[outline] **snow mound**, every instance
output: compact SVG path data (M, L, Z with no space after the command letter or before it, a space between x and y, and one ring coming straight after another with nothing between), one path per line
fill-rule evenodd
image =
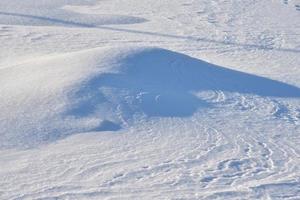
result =
M202 108L210 108L210 104L195 94L202 91L219 91L250 94L266 97L300 97L300 89L284 83L218 66L178 53L163 49L153 48L141 48L108 49L100 48L55 56L49 56L0 70L0 124L0 148L23 147L31 147L42 143L54 141L72 134L95 131L116 131L130 125L138 117L189 117Z

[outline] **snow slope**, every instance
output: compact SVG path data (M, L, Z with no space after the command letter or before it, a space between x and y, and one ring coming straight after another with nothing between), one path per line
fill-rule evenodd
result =
M0 137L0 199L300 199L300 193L300 137L300 72L299 1L237 1L215 0L193 1L181 0L174 2L164 0L155 2L148 0L108 1L54 0L32 1L1 0L0 6Z

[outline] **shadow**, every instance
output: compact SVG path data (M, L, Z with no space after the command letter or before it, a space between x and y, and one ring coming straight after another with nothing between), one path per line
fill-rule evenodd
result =
M270 79L233 70L211 64L185 55L162 49L142 49L128 55L119 61L120 65L117 68L118 73L107 73L101 74L92 78L84 84L74 96L70 96L71 102L75 99L81 99L83 93L86 99L76 104L74 104L67 114L78 117L88 116L91 102L93 107L98 108L102 106L107 106L107 101L114 107L119 107L124 118L129 120L137 113L142 113L149 117L187 117L192 115L200 108L207 108L213 106L197 97L194 93L204 91L219 91L255 95L263 97L278 97L285 98L287 97L300 98L300 89L294 86Z
M101 22L101 15L93 15L92 20L88 20L88 15L84 15L84 20L73 15L74 17L69 20L57 18L49 17L37 16L33 15L16 13L8 12L1 12L0 10L0 15L16 17L22 17L24 18L47 22L46 24L44 23L43 25L64 25L69 27L93 28L114 31L145 35L163 37L176 39L187 40L198 42L200 41L203 42L213 43L225 45L232 45L238 47L242 47L246 49L272 50L275 51L288 52L299 53L300 49L280 48L269 48L262 45L250 44L234 42L217 40L200 37L184 36L169 34L159 33L148 31L144 31L122 28L118 28L106 26L105 25L113 24L117 25L118 24L127 24L142 23L148 21L145 19L136 17L128 16L114 16L117 18L121 18L121 20L109 20L109 17L115 17L109 15L105 22L105 20ZM42 23L29 21L26 25L33 25L40 24ZM24 25L24 23L17 20L19 22L15 25ZM86 23L91 21L95 23ZM73 20L77 18L77 21ZM98 18L100 20L94 20ZM122 18L126 18L123 21ZM5 21L9 21L8 19Z
M104 120L99 126L94 129L90 130L91 131L97 131L95 132L104 131L117 131L121 129L122 127L118 124L108 120Z
M252 49L267 50L271 50L283 52L288 52L299 53L300 49L280 48L273 48L275 47L270 48L262 45L250 44L234 42L217 40L200 37L185 36L181 36L169 34L158 33L146 31L132 30L133 29L118 28L103 26L99 26L96 28L108 30L121 32L125 32L137 34L151 35L154 36L164 37L176 39L180 39L189 40L197 42L205 42L210 43L221 44L226 46L228 45L232 45L237 47L241 47L247 49Z
M81 23L70 21L66 21L64 20L47 17L31 15L27 14L14 13L4 12L0 12L0 15L8 16L19 17L36 20L34 24L34 22L28 23L33 25L36 24L40 24L39 21L47 21L52 23L53 24L58 24L70 26L79 27L94 27L94 26L89 24ZM17 25L21 25L23 24L18 24L23 22L20 21Z
M120 24L129 24L142 23L147 21L142 18L129 16L117 15L97 15L79 14L73 13L66 16L58 13L56 15L61 17L56 18L49 16L48 17L44 16L38 16L34 15L17 13L7 12L1 12L0 10L0 15L10 17L14 17L14 20L9 19L3 19L5 18L0 19L0 25L2 21L8 22L13 20L12 24L18 25L22 25L45 26L63 26L72 27L91 28L95 28L99 25ZM84 15L84 17L81 16Z
M89 116L90 115L95 113L93 112L97 109L97 105L101 103L104 103L108 101L102 93L98 93L96 92L100 89L95 86L88 84L89 85L84 85L81 89L73 94L70 95L70 99L72 99L71 103L71 107L74 107L68 111L67 114L68 115L76 116L77 118Z

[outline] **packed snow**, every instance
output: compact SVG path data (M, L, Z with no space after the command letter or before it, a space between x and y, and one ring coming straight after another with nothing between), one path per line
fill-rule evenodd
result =
M246 1L232 0L162 0L158 1L142 0L107 0L0 0L0 199L192 199L300 199L300 14L300 0L250 0Z

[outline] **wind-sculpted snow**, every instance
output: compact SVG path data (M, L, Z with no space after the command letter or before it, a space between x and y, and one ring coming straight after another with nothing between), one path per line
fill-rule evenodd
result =
M96 49L47 58L2 70L0 74L3 87L1 88L2 102L1 106L3 111L1 115L1 146L31 146L60 139L75 133L95 131L115 131L132 125L135 116L156 117L176 117L181 118L191 116L199 110L214 107L213 103L201 98L198 94L202 92L217 91L224 93L247 94L264 97L300 97L300 89L284 83L214 65L179 53L157 48L124 48L122 49ZM15 82L15 77L18 77L19 81Z

